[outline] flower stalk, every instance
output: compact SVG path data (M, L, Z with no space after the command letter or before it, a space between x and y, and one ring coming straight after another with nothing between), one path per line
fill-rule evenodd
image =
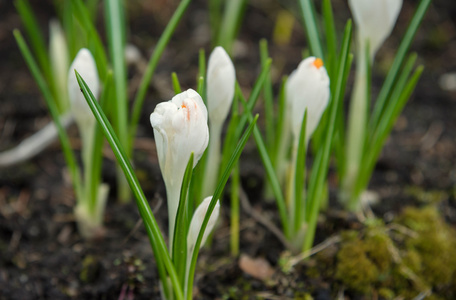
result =
M367 132L370 96L370 65L373 64L376 53L380 47L391 33L400 11L402 4L402 0L383 0L370 3L360 0L350 0L349 4L352 11L357 29L356 39L358 48L355 82L350 105L348 120L345 162L345 172L341 186L341 199L353 210L357 210L359 203L358 199L360 195L355 190L355 186L359 178L359 174L363 156Z
M92 238L99 234L102 226L105 208L109 189L106 184L99 184L99 172L100 164L95 163L96 157L101 155L101 147L96 152L96 121L80 90L74 71L77 70L86 77L89 86L96 96L100 94L100 84L95 61L92 55L88 49L83 48L78 53L69 69L68 80L68 94L70 99L71 107L82 141L82 158L84 174L84 184L82 187L82 195L79 195L75 209L75 214L79 230L82 236L86 238Z

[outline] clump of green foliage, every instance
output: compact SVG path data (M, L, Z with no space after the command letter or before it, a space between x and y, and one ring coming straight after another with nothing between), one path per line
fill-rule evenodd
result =
M351 230L342 233L342 241L339 249L334 256L334 266L332 271L335 278L347 291L368 296L376 294L385 299L402 298L408 299L424 294L428 295L428 299L454 299L456 295L456 232L452 226L445 222L435 205L422 208L407 207L394 223L387 225L377 220L368 223L362 233ZM316 260L320 259L321 255L317 255ZM328 266L326 262L321 263Z

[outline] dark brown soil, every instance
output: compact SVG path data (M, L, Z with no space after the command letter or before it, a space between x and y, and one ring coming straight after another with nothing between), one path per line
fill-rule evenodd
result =
M111 193L105 219L105 237L93 242L84 241L77 232L72 211L75 201L59 144L57 143L31 160L10 168L0 169L0 299L159 299L158 281L152 251L142 226L134 227L140 219L134 202L121 206L114 199L115 187ZM438 85L442 74L456 71L456 1L436 0L431 6L412 46L419 55L419 61L426 68L415 93L406 107L377 165L370 188L379 194L381 203L373 207L375 215L389 223L407 205L422 205L427 201L422 192L442 192L441 211L449 223L456 224L456 89L446 92ZM224 202L222 210L222 221L214 236L212 246L202 251L196 277L197 299L296 299L307 292L317 299L333 299L344 289L338 279L325 277L313 278L306 275L307 264L301 264L291 274L285 275L277 264L284 247L274 235L244 211L241 216L241 253L266 259L274 268L275 274L270 282L254 279L239 268L238 259L229 256L229 202ZM207 1L196 0L191 5L160 63L144 107L134 160L144 189L161 227L166 232L166 205L162 199L165 195L148 118L157 103L172 97L170 73L176 71L184 88L194 87L197 70L198 48L209 49ZM23 28L11 1L0 1L0 150L9 149L50 121L44 101L17 48L12 33L13 28ZM277 11L285 7L297 12L295 1L251 0L239 36L240 45L234 56L238 80L247 92L252 85L259 69L258 42L260 38L271 38ZM129 42L136 44L147 58L178 1L155 1L134 1L129 16ZM265 203L259 196L263 186L264 175L253 143L248 145L241 161L243 186L255 211L261 212L275 222L277 217L275 204ZM394 52L416 7L416 1L406 0L394 34L378 53L378 68L374 75L373 93L377 93L384 76L383 70L391 63ZM306 44L302 28L296 23L290 45L278 46L271 43L271 55L274 60L273 74L288 74L298 64L302 49ZM363 225L354 217L339 212L333 199L329 211L322 214L316 239L319 243L345 229L360 229ZM47 32L48 22L54 14L51 1L31 1L43 32ZM106 145L103 180L115 186L113 155ZM346 1L334 0L333 4L340 26L349 15ZM74 126L70 130L73 145L78 149L79 142ZM362 299L359 295L348 291L345 299ZM337 182L332 172L330 182ZM337 191L334 184L330 191Z

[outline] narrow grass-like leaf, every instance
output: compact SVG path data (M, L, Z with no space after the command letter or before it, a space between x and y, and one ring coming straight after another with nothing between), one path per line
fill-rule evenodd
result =
M284 136L288 130L286 130L287 125L285 123L289 121L286 118L286 100L285 89L287 78L288 77L284 76L281 83L279 90L278 99L278 110L275 141L277 141L274 146L274 155L272 158L276 172L279 167L281 160L285 154L280 151L283 146L282 144L287 142Z
M205 81L205 77L199 77L198 79L197 92L201 95L204 91Z
M108 47L114 72L115 90L115 102L114 125L118 136L122 145L124 145L128 158L131 154L131 149L127 146L129 142L128 131L128 117L127 112L128 108L127 103L127 80L125 56L125 17L123 5L123 1L119 0L106 0L104 3L106 23L106 27L108 36Z
M88 36L89 40L89 48L93 54L96 62L97 62L97 69L100 77L103 81L106 76L108 68L106 53L102 43L99 35L93 23L90 15L82 0L72 0L72 7L74 15L80 23Z
M362 168L366 169L370 168L371 163L375 164L375 162L370 162L371 154L376 152L377 148L380 152L384 142L384 138L388 135L400 111L396 111L397 106L404 107L398 100L401 98L403 90L407 84L414 65L417 58L417 54L412 54L407 61L399 77L391 94L391 98L388 102L381 120L375 131L366 136L367 140L365 144L365 148L363 152L363 159L361 163ZM356 210L358 207L358 203L359 195L367 185L370 178L364 178L362 174L364 174L363 170L360 170L354 188L353 186L352 196L347 204L347 208L350 210Z
M182 300L184 297L177 274L167 250L166 245L155 218L142 189L125 152L110 123L107 119L89 88L76 70L76 77L86 100L91 109L112 149L120 166L124 172L128 182L133 192L142 219L143 219L149 239L157 260L162 261L168 273L175 293L176 299ZM163 274L160 274L163 285L167 279L165 275L163 279Z
M236 145L238 138L236 135L236 132L239 125L240 118L239 113L238 102L239 96L235 90L235 95L233 100L231 112L231 117L228 126L223 145L222 156L221 161L220 174L226 167L228 163L232 153Z
M366 145L365 153L368 153L374 146L378 141L378 137L383 135L384 130L387 130L390 119L394 118L393 114L395 110L395 107L399 104L398 101L402 94L403 90L407 84L417 58L417 54L413 52L409 57L395 85L394 89L391 94L391 99L388 101L383 118L380 121L379 125L374 132L370 132L369 139Z
M188 224L187 217L188 205L187 198L191 197L188 193L193 171L193 166L194 154L192 151L184 175L180 194L180 198L175 222L173 238L172 255L173 263L180 280L181 286L184 286L185 282L186 261L187 249L187 244Z
M412 41L425 14L432 0L421 0L412 20L411 21L406 32L398 49L393 63L389 71L378 97L372 114L370 126L374 131L381 120L383 113L390 95L396 82L396 79Z
M307 108L304 113L303 121L301 127L297 151L295 170L294 186L295 190L294 191L295 199L292 200L295 202L294 209L295 209L293 221L294 221L293 229L295 233L299 233L302 228L304 220L305 212L305 206L303 192L305 185L306 159L307 146L306 143L306 136L307 114Z
M337 65L337 35L334 20L333 10L332 7L331 0L323 0L322 7L324 25L326 36L327 55L326 60L327 69L329 74L329 78L334 78L335 73Z
M93 24L94 23L95 23L97 15L97 9L99 2L99 0L86 0L86 4L87 10L89 14L90 18Z
M73 7L72 1L63 1L62 6L62 25L63 25L66 37L67 37L66 41L68 46L69 53L69 57L75 57L80 47L78 45L79 39L73 38L68 38L69 37L75 37L77 36L76 32L77 28L75 25L76 21L73 16L73 10L72 5Z
M19 30L15 29L13 33L20 50L32 75L41 91L50 112L52 118L56 126L66 162L70 172L77 199L81 199L82 195L81 180L79 171L73 151L72 151L70 142L67 134L61 124L57 107L50 90L46 83L44 77L41 73L38 66L31 53L24 39Z
M221 0L212 0L208 1L209 8L209 12L211 35L212 47L218 46L216 45L217 41L219 40L220 28L222 17L221 10L222 4L221 6L222 2Z
M130 136L135 136L137 127L141 113L146 93L152 79L152 77L164 50L184 13L192 0L182 0L168 23L161 36L148 63L146 70L143 76L138 90L135 97L129 126L130 130ZM132 148L133 139L130 140L130 148Z
M378 141L378 137L384 135L386 130L387 132L394 123L392 121L396 119L397 115L402 109L398 113L397 108L402 107L400 100L402 96L404 88L409 84L409 78L414 66L417 59L417 53L412 53L406 63L398 79L395 87L391 95L391 99L389 100L382 118L376 131L372 133L373 138L372 143L374 146Z
M199 53L198 65L199 67L198 71L199 77L197 78L201 78L201 77L205 78L206 76L206 59L205 50L200 48ZM206 96L206 93L202 93L204 94L201 94L204 100L205 100Z
M239 227L240 215L239 204L240 182L240 178L239 161L233 169L233 172L231 176L231 186L230 209L230 245L231 255L236 258L239 254Z
M48 82L52 82L52 77L49 58L46 45L45 40L40 30L40 27L36 19L29 2L26 0L16 0L15 5L18 12L24 25L25 29L30 40L31 46L36 56L38 64Z
M266 63L262 66L262 70L255 83L253 88L252 89L250 96L247 102L248 110L252 112L255 105L261 91L264 83L269 73L272 61L271 59L268 59ZM247 114L243 114L240 119L237 130L236 135L238 137L240 137L243 130L247 122L248 118Z
M181 87L177 74L174 72L172 72L172 81L173 89L175 94L178 94L182 92Z
M369 182L377 160L381 152L383 145L391 131L396 120L405 105L413 92L420 78L424 68L420 65L402 90L400 96L397 100L394 109L379 125L378 135L375 140L373 145L369 152L366 152L367 156L364 161L364 166L360 174L357 186L355 192L359 193L360 191L364 190Z
M200 249L200 247L205 229L206 229L210 216L212 213L218 200L219 200L222 194L224 188L233 168L238 161L244 147L256 125L258 118L257 114L239 141L235 149L232 154L229 162L224 170L220 180L215 191L210 204L208 207L206 215L201 227L194 249ZM192 256L189 274L189 278L187 288L187 300L192 300L192 290L196 263L199 251L194 251Z
M325 58L323 50L319 36L320 36L318 29L317 23L316 22L315 11L313 7L312 0L299 0L302 15L308 40L312 55L321 58Z
M346 169L345 158L345 121L343 101L339 101L339 105L337 109L336 123L335 142L334 148L335 152L337 166L338 170L338 174L345 174ZM350 68L347 68L342 81L346 83L350 73ZM353 54L349 54L348 61L347 65L351 66L354 58ZM346 84L342 88L341 94L345 95Z
M282 192L278 178L276 174L264 142L260 132L256 125L253 130L254 139L258 149L259 154L266 172L267 177L270 184L278 205L279 213L282 224L283 229L286 236L290 238L290 229L288 221L286 204L283 192ZM253 118L251 110L248 104L240 93L240 100L244 107L244 116L247 116L248 120L252 123ZM239 89L238 84L235 88Z
M263 87L264 104L265 108L266 139L266 143L270 152L271 157L275 157L273 152L275 143L275 123L274 114L273 97L273 93L270 72L265 81ZM260 56L263 69L269 58L268 48L268 44L266 39L262 39L260 42Z
M369 114L370 110L371 98L372 74L372 64L370 58L370 44L368 40L365 45L365 52L364 56L365 60L365 63L364 63L367 81L366 84L366 106L367 108L366 113L367 119L368 119ZM367 128L369 122L369 120L367 120L365 125ZM366 128L365 132L367 136L368 130L367 129ZM366 136L364 140L368 140Z
M90 196L89 198L91 202L89 206L93 214L97 205L98 196L102 165L102 149L104 141L103 133L99 125L100 124L96 124L94 138L92 156L92 164L89 176L90 176L90 179L86 181L89 182L89 186L84 187L90 189ZM113 83L112 73L113 72L109 71L103 86L104 86L102 94L100 98L100 106L104 112L107 104L111 98L111 87Z
M247 0L231 0L229 1L225 1L225 9L222 21L218 35L218 40L217 44L221 46L229 53L231 53L233 43L235 39L236 33L242 21L242 16L246 6Z
M352 32L352 23L349 19L345 28L338 68L336 82L333 86L330 105L330 110L328 126L328 131L323 146L317 155L316 162L312 169L307 199L308 205L306 220L307 224L307 228L302 250L306 251L311 248L314 240L321 197L324 187L329 165L330 152L336 125L337 108L344 95L342 93L346 84L343 80L346 79L345 75L350 65L348 64L349 60L350 43Z

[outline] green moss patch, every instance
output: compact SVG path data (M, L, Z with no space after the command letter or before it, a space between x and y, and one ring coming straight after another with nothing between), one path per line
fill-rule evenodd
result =
M407 299L414 298L420 295L427 295L428 299L456 299L456 230L447 224L433 205L422 208L408 208L397 218L396 222L386 225L379 221L367 222L365 227L361 232L350 230L342 233L342 241L335 257L334 268L334 276L337 281L347 292L364 295L370 297L374 295L378 296L382 299L393 299L397 297Z

